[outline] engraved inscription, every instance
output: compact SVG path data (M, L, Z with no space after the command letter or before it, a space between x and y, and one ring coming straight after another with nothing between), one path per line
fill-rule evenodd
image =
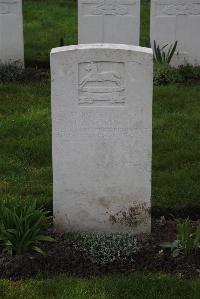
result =
M105 0L104 2L98 5L92 9L92 14L95 15L127 15L128 13L128 8L124 6L126 5L116 3L116 0Z
M89 63L79 63L79 80L78 84L79 88L79 104L82 105L93 105L91 104L104 105L125 104L125 93L124 70L124 63L118 62L93 62Z
M83 9L83 13L84 15L93 16L97 15L102 17L111 15L114 16L123 16L134 15L134 5L137 3L133 1L126 1L106 0L98 0L94 2L95 1L87 0L83 0L81 4L84 4L85 9Z
M177 15L175 16L182 15L200 15L200 3L196 3L174 4L168 5L170 4L159 4L158 2L158 14L169 15Z
M9 14L10 10L9 12L9 5L5 3L0 3L0 14Z

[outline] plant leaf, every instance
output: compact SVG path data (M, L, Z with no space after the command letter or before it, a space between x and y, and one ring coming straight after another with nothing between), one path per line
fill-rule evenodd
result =
M177 47L178 41L176 41L171 51L171 53L169 53L168 60L167 62L170 63L173 57Z
M45 252L39 247L37 246L33 246L32 249L36 252L44 256L45 256Z
M49 236L45 235L38 235L38 237L37 235L35 239L39 241L49 241L50 242L55 241L55 239Z
M173 242L164 242L159 245L161 248L171 249L173 246Z

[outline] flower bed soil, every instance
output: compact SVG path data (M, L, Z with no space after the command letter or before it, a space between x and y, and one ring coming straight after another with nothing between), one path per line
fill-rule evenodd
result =
M174 221L168 221L166 225L160 225L157 220L153 220L152 227L152 233L150 237L146 238L141 237L142 248L136 257L136 261L131 264L116 264L104 266L98 265L94 260L94 259L77 250L73 249L70 243L63 234L56 233L51 227L48 232L48 233L55 237L55 242L41 244L46 253L45 257L36 254L12 257L8 257L3 254L2 249L0 249L0 278L6 278L15 280L23 278L39 277L46 278L52 275L64 273L69 275L83 277L88 277L107 274L127 274L135 271L162 272L174 274L177 274L186 278L199 277L200 261L200 255L186 257L182 256L175 258L171 256L170 252L159 253L160 249L159 244L164 241L173 241L176 237L176 225ZM193 222L194 226L196 226L197 222Z

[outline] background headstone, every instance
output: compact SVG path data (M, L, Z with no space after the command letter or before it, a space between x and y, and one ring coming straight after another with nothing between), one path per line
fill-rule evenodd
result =
M161 46L174 43L177 39L178 43L177 52L179 54L174 56L173 64L178 65L187 63L194 64L200 64L200 40L199 36L200 24L200 0L151 0L151 43L153 47L154 40Z
M23 29L22 5L22 0L0 0L0 62L3 63L13 62L17 61L24 65L24 52Z
M140 29L140 0L78 0L79 14L79 43L117 43L124 44L139 45Z
M150 232L151 163L152 149L152 83L153 79L152 50L150 49L125 45L107 44L96 44L92 45L82 45L65 47L53 49L51 55L53 138L53 166L54 188L54 214L56 226L60 229L91 231L120 232Z

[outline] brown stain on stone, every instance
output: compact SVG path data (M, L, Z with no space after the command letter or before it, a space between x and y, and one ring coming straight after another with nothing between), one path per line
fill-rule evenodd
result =
M149 218L149 216L151 212L150 208L147 207L146 204L140 204L135 204L134 205L127 208L128 209L123 209L116 213L109 216L109 220L113 225L118 224L119 224L123 225L127 227L134 228L143 223L147 222Z

